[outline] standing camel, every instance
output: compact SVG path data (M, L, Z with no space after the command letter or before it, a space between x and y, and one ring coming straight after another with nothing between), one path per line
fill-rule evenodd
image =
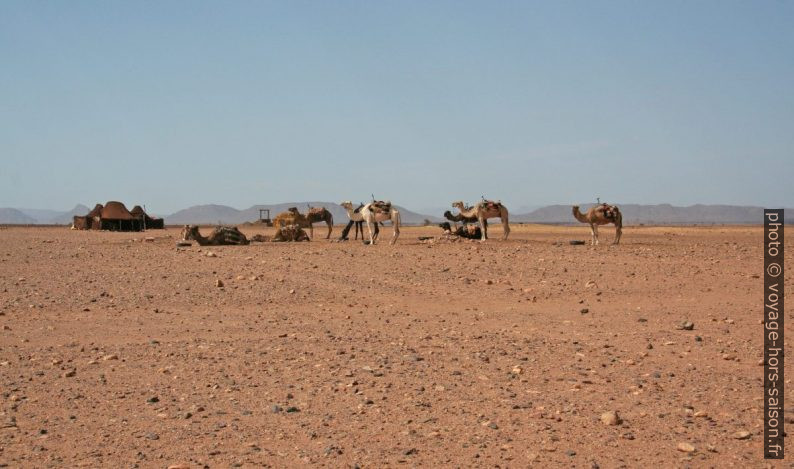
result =
M482 200L473 207L467 208L462 201L457 201L452 203L452 208L458 208L462 217L467 218L476 218L479 222L482 235L481 240L484 241L487 239L487 227L486 220L490 218L500 218L503 226L503 240L507 239L510 232L509 221L509 216L507 208L499 201Z
M311 238L313 239L313 223L320 222L325 222L328 228L328 232L326 239L330 238L332 232L333 222L333 215L324 207L310 207L305 217L310 229Z
M591 228L591 245L599 245L598 234L598 225L614 224L616 228L616 235L613 244L618 245L622 234L622 214L617 206L602 203L602 204L594 206L588 209L586 213L582 213L576 205L572 207L573 216L580 222L589 224Z
M399 212L392 205L390 201L374 201L364 205L360 211L361 216L364 222L366 222L370 238L369 244L373 245L378 237L377 223L388 220L392 221L393 231L393 236L389 244L395 244L400 232L400 223L401 217ZM340 205L345 208L352 221L354 216L352 201L344 201ZM375 227L375 234L373 234L373 224Z
M343 230L339 240L347 240L350 229L355 225L355 240L357 240L360 232L363 240L364 234L363 227L364 221L360 210L365 206L362 202L358 207L350 211L344 205L343 208L345 208L350 220L346 227ZM376 224L376 237L378 233L378 227Z

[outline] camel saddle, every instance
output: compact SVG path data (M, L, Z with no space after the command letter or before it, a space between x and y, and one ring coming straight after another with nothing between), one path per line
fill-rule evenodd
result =
M310 207L307 213L307 215L322 215L325 211L324 207Z
M373 201L370 205L372 211L376 213L389 213L391 210L391 201Z
M609 204L604 203L603 202L599 208L599 209L603 211L605 217L609 219L613 219L616 218L616 214L617 210L616 207L608 205Z
M502 205L501 202L497 201L489 200L484 200L483 203L485 208L489 210L499 210Z

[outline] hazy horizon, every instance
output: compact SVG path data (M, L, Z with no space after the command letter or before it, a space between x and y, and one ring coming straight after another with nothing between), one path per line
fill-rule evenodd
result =
M151 213L167 214L196 205L217 204L238 208L295 200L368 200L371 194L416 211L447 206L453 200L501 199L508 207L541 206L585 200L683 206L698 204L793 207L794 143L794 2L526 2L272 3L159 2L0 2L0 86L4 91L0 106L0 207L69 211L78 203L90 206L110 200L145 205Z

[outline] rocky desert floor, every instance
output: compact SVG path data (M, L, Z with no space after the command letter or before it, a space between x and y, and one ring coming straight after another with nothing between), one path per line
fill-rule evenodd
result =
M0 465L11 467L490 467L768 467L762 456L762 227L627 227L620 246L574 246L568 240L589 238L588 227L514 226L510 241L421 243L417 237L441 234L437 227L405 227L397 245L364 246L359 242L259 243L238 247L176 247L179 228L141 233L77 232L62 228L0 228ZM602 241L610 242L615 230L602 227ZM269 229L242 227L245 234L266 233ZM787 262L791 267L794 245L787 243ZM794 299L790 279L785 294ZM771 467L792 467L788 461Z

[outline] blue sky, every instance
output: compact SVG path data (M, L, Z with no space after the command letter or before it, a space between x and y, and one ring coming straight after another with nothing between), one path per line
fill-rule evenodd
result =
M64 209L117 199L163 214L196 204L217 203L243 208L258 203L309 200L364 200L372 193L410 208L443 207L458 199L498 198L514 207L595 200L629 203L717 203L794 207L794 2L670 1L539 2L397 1L274 2L114 1L35 2L5 0L0 9L0 206Z

